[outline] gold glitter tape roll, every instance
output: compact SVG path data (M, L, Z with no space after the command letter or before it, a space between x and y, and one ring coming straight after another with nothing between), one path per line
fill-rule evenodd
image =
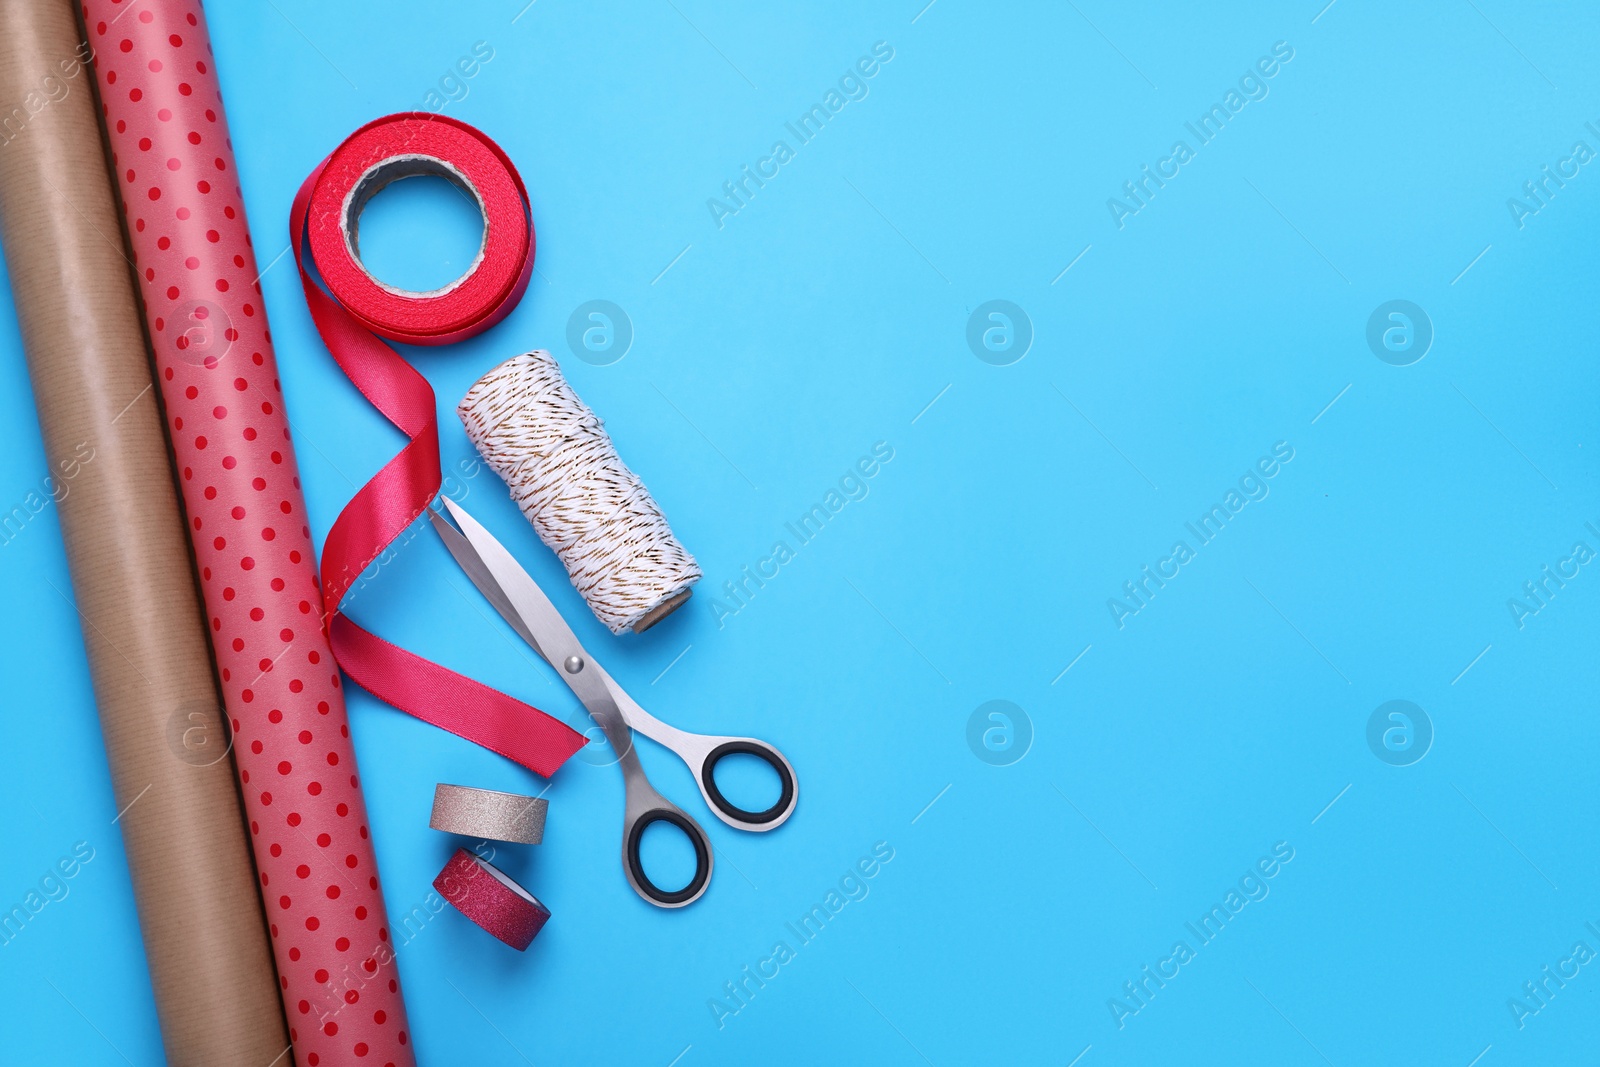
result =
M450 784L440 783L436 788L430 823L431 828L464 836L507 842L536 845L542 841L548 805L544 799Z

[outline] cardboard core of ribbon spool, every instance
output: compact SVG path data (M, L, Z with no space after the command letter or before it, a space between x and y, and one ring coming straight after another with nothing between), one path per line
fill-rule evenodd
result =
M391 294L403 297L432 297L444 295L461 285L475 273L484 261L488 242L490 221L483 197L465 173L445 159L423 154L408 154L384 159L369 168L347 194L342 215L342 227L351 256L372 282ZM460 276L435 290L416 291L390 285L377 278L361 259L359 247L359 220L368 203L387 186L405 178L439 176L464 192L476 206L483 221L483 235L473 260Z

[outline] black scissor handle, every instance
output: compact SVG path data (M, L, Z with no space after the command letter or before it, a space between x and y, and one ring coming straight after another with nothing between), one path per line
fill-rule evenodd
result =
M793 806L796 790L794 775L786 759L772 747L751 739L735 739L719 744L706 755L698 776L707 800L719 813L735 823L758 827L775 822L786 816ZM772 806L759 812L742 809L728 800L718 787L715 777L715 768L723 758L736 754L753 755L767 763L778 775L780 782L780 796Z
M712 866L710 844L703 830L690 818L674 807L655 807L641 813L629 824L624 842L624 862L633 888L648 901L662 907L681 907L699 898L707 888ZM663 890L654 883L645 872L641 858L641 847L645 829L657 822L665 822L674 826L688 838L695 852L695 871L688 884L676 891Z

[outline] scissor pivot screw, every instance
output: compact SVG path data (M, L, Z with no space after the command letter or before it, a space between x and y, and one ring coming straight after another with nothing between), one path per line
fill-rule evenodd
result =
M584 668L585 663L582 657L573 655L566 658L564 665L565 670L570 674L577 674Z

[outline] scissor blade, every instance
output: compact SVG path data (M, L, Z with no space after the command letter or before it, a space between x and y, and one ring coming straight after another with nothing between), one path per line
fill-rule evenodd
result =
M442 500L460 529L454 539L441 531L447 547L469 577L515 630L572 685L573 679L560 667L569 657L578 656L586 662L589 657L554 605L527 572L495 537L462 508L446 497ZM435 526L448 525L436 517ZM574 686L581 699L586 694Z
M430 509L429 518L447 549L470 580L501 616L531 647L549 662L538 642L482 560L472 543L436 511Z
M548 662L555 664L545 653L504 590L484 562L472 541L435 511L430 510L429 517L451 555L480 592L515 631ZM604 683L625 723L670 746L673 736L679 732L652 717L595 662L592 667ZM492 536L485 531L484 536L493 542Z
M430 519L446 546L471 581L521 637L552 666L583 703L602 730L623 764L625 774L642 774L631 746L631 731L612 694L612 686L597 662L588 670L591 660L549 599L505 547L463 509L447 498L442 500L462 530L458 530L436 512L430 510ZM577 673L565 667L574 657L580 661Z

